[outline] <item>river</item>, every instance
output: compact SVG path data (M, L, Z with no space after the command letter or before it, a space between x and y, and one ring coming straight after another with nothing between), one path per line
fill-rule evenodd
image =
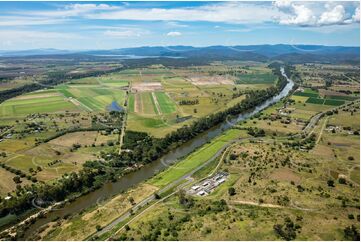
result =
M181 158L189 154L199 147L203 145L226 130L230 128L235 124L248 118L263 110L269 106L277 102L287 95L292 89L294 85L294 82L286 76L283 68L281 68L281 74L287 78L288 83L278 95L271 98L247 112L230 119L211 129L201 134L190 141L171 151L158 160L144 166L138 170L121 177L117 182L104 184L101 188L92 192L82 196L71 202L66 204L63 208L50 211L45 218L39 218L25 233L25 238L29 237L34 232L41 226L50 222L56 218L75 213L87 208L96 204L101 200L118 194L148 179L173 164Z

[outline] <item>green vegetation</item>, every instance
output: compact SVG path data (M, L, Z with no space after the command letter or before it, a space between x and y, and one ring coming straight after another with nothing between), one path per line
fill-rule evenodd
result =
M324 103L324 105L339 106L344 104L346 102L342 100L326 99Z
M237 80L234 82L237 84L273 84L276 82L277 78L276 76L270 73L261 74L259 73L252 74L254 73L250 74L243 74L239 75Z
M323 104L325 100L320 98L317 98L311 97L307 99L306 103L318 104L322 105Z
M163 92L155 92L156 97L160 106L161 112L165 114L172 113L176 111L176 107L175 105L169 97Z
M203 146L198 150L194 152L183 160L178 162L170 168L163 172L157 175L148 182L151 184L157 186L161 188L174 181L193 170L197 167L209 160L216 157L220 150L227 144L231 141L239 137L242 131L236 129L232 129L225 132L225 134L218 137Z

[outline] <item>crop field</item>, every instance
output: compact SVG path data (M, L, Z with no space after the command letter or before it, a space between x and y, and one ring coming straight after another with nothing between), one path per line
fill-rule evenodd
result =
M322 105L323 104L325 100L320 98L311 97L307 99L306 103L318 104Z
M339 96L333 95L329 95L325 97L328 99L341 100L349 101L353 101L358 99L358 97L350 96Z
M37 92L8 100L0 104L1 117L22 116L33 113L52 112L59 112L67 110L70 111L78 111L79 109L72 103L68 101L61 96L55 92L50 92L50 93L46 91L43 95L42 92Z
M236 85L237 84L274 84L277 79L278 78L274 75L270 73L265 73L267 74L243 74L237 77L239 79L235 80Z
M157 137L162 137L172 131L197 119L218 111L234 106L245 98L245 95L237 96L233 96L234 94L244 90L259 89L264 89L270 87L275 81L270 69L262 64L254 63L248 67L237 66L238 64L234 67L249 74L249 80L258 76L260 81L238 84L236 85L231 77L230 78L223 76L218 77L212 72L228 72L230 67L221 64L213 67L203 66L188 68L169 69L161 67L158 68L138 69L127 71L121 71L119 75L127 75L132 78L131 91L128 100L128 107L129 113L127 125L128 130L145 131ZM119 77L119 79L127 79L125 78Z
M123 106L125 99L125 92L121 90L112 90L111 88L107 88L95 86L89 86L69 85L64 86L60 86L62 87L57 90L62 93L68 98L70 98L88 111L105 111L107 106L111 104L112 101L116 101L120 106Z
M169 97L168 95L167 95L163 92L155 92L156 97L159 104L161 113L165 114L172 113L176 111L176 107L174 103Z
M308 91L303 92L297 91L299 92L295 92L294 95L295 96L302 96L306 97L317 98L319 97L318 93L314 92L306 92Z

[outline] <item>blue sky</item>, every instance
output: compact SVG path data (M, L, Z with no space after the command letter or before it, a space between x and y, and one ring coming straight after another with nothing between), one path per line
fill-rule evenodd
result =
M114 2L75 2L71 1L63 2L0 2L0 50L11 50L45 48L70 49L74 50L87 49L107 49L142 46L187 45L197 46L224 45L277 44L310 44L359 46L360 38L360 8L359 3L350 1L344 2L324 1L320 2L292 2L285 0L258 2L245 1L237 2Z

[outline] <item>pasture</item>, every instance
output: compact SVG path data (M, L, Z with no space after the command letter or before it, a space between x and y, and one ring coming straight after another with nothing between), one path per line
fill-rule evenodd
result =
M259 73L261 74L256 73L252 73L250 74L245 74L239 75L236 77L235 84L273 84L276 82L277 78L276 76L270 73Z
M212 140L211 142L204 145L199 149L194 152L165 171L160 173L148 181L148 183L161 188L174 181L186 174L207 161L212 158L216 159L216 154L227 144L234 139L239 138L241 134L244 134L244 132L236 129L232 129L227 131L222 135Z
M56 112L73 111L79 111L79 108L71 102L67 100L62 96L55 92L50 92L46 91L44 92L40 91L38 92L34 92L30 94L10 99L0 104L1 118L6 117L19 117L34 113Z

